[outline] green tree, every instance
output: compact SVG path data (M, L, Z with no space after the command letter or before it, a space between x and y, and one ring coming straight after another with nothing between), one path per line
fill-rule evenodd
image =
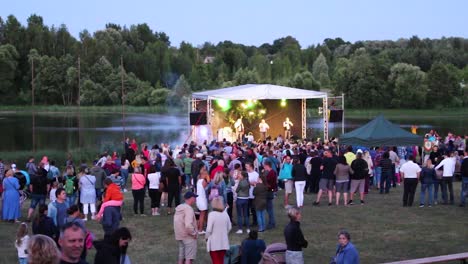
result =
M236 72L233 79L233 83L236 85L249 84L254 84L259 83L259 77L258 73L255 68L251 70L242 68L237 71Z
M14 46L10 44L0 45L0 94L3 96L0 96L0 102L4 103L11 102L12 99L15 98L16 92L15 85L16 71L17 71L19 55L17 51Z
M389 76L389 84L393 89L394 96L391 102L391 106L398 108L423 108L425 107L427 92L426 75L419 67L404 63L396 63L391 69L391 73Z
M297 88L302 89L312 90L319 91L320 89L320 84L314 79L312 74L308 71L304 71L300 73L298 73L292 78L288 84L288 86Z
M321 53L320 54L315 61L313 65L313 70L312 72L313 78L319 82L321 87L328 87L330 82L328 71L329 70L325 56Z
M455 72L449 70L449 66L441 62L437 62L432 65L430 70L427 74L427 84L429 92L427 105L430 107L441 106L453 106L454 100L457 105L460 105L460 102L456 102L456 98L461 95L461 88L459 80L458 80Z

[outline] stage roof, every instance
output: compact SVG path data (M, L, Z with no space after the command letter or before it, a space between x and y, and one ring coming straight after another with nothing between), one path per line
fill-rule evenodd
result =
M250 100L281 99L306 99L323 98L327 97L327 93L323 92L314 91L267 84L246 84L242 85L220 89L197 92L192 94L192 98L205 100L212 99L242 100Z

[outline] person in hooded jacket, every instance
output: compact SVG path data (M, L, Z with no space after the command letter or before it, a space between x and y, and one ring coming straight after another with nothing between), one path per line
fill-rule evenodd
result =
M110 238L100 241L95 241L94 245L97 251L95 257L94 263L97 264L103 263L110 264L131 264L130 259L127 254L128 245L132 238L130 231L125 227L121 227L113 232Z

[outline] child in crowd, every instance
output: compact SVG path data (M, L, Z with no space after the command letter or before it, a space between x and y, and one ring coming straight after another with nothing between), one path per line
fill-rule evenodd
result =
M113 182L110 178L106 178L104 181L104 185L106 189L104 198L100 209L95 219L99 221L102 217L104 213L104 209L108 206L122 206L123 204L123 195L119 186Z
M50 202L55 202L56 200L56 191L58 187L58 181L54 181L53 180L52 185L49 195Z
M29 242L28 228L27 224L23 222L24 223L21 223L18 229L16 236L15 246L18 252L18 256L19 264L27 264L28 253L27 250L28 240Z

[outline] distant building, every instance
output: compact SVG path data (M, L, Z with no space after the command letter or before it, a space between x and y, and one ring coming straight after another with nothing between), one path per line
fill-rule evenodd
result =
M205 57L205 58L203 62L205 64L210 64L214 62L215 58L214 56L209 56Z

